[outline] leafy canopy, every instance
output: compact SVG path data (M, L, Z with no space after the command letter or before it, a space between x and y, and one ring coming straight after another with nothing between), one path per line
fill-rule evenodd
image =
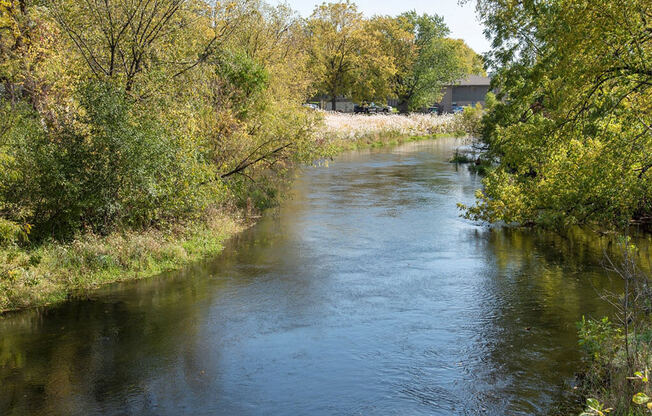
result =
M442 86L452 83L472 73L483 74L481 58L462 41L448 38L449 30L441 16L424 14L420 15L413 11L401 14L397 17L377 16L370 21L369 25L382 45L383 51L391 57L396 66L396 72L389 82L393 97L398 98L401 111L405 112L431 105L441 98Z
M348 96L357 101L365 101L388 96L388 80L396 71L393 59L383 52L379 40L369 29L367 23L355 5L348 1L324 4L316 7L307 24L308 53L310 57L309 66L315 89L318 93L330 96L334 100L340 96Z
M591 223L621 227L632 222L650 222L652 218L652 12L652 3L644 0L617 2L606 0L561 0L547 1L479 0L478 7L493 40L494 51L489 56L491 66L498 68L492 82L499 99L484 119L484 135L498 164L496 168L484 181L484 190L478 193L478 204L467 211L468 216L482 220L541 224L558 227Z

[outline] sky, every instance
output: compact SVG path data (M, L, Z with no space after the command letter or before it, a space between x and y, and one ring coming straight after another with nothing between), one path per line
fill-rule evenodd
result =
M437 14L444 17L445 22L451 30L450 37L463 39L468 45L478 53L488 52L491 46L482 33L483 29L475 14L475 1L470 1L463 5L459 5L457 0L353 0L360 10L368 17L378 14L394 16L406 11L415 10L419 13ZM324 0L271 0L270 3L274 4L287 3L304 17L308 17L312 12L315 6L321 4Z

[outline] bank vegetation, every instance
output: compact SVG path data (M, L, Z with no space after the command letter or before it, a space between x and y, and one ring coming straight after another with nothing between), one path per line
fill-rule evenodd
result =
M651 412L649 378L652 325L652 295L649 277L642 274L636 265L642 260L626 236L649 228L652 223L652 2L641 0L615 2L608 0L558 0L542 2L479 0L476 7L492 39L492 52L487 56L488 64L497 69L491 82L497 99L490 102L483 120L483 139L490 151L485 155L492 163L474 206L464 207L467 218L511 225L535 226L564 230L576 226L589 227L604 233L616 233L622 237L620 256L606 256L605 264L622 286L614 294L595 293L614 306L614 316L596 320L587 319L580 322L580 340L588 355L587 368L580 380L583 415L643 415Z
M394 114L390 115L379 114L371 116L329 112L324 114L324 123L317 135L332 151L350 150L368 147L374 147L402 142L445 136L466 136L473 131L472 126L463 115L457 114L439 115L414 113L406 116ZM479 120L481 113L481 109L477 109L475 115L475 121Z

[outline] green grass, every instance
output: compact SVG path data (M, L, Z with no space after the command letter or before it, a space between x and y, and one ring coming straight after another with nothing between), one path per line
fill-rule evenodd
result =
M492 162L486 159L480 158L477 162L469 165L469 169L470 171L478 174L479 175L483 176L487 175L487 174L492 167Z
M152 277L165 271L178 269L190 263L220 252L226 239L243 229L245 225L233 214L218 213L211 218L192 225L177 225L165 230L150 230L139 232L116 233L102 237L87 233L68 243L51 242L28 248L14 246L0 249L0 312L54 304L64 301L74 294L81 295L109 283Z
M468 164L468 168L470 172L476 173L484 177L492 167L491 161L485 158L481 157L475 159L467 154L456 151L453 157L449 161L450 163L459 164Z
M451 163L458 164L465 164L474 162L475 160L467 154L456 151L453 157L449 162Z

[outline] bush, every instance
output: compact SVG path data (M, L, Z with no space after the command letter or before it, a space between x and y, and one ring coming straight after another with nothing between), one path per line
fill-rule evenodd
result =
M592 358L595 361L604 364L613 358L623 341L622 330L615 325L606 317L600 320L587 320L583 317L578 326L579 343Z
M16 243L21 240L25 241L27 239L27 235L29 228L26 229L15 223L4 219L0 218L0 247L5 247Z
M200 165L195 167L198 151L183 148L182 144L152 118L138 113L123 91L107 83L90 82L81 86L78 92L79 108L70 120L63 120L60 128L56 125L43 125L36 114L25 108L21 109L21 117L14 122L7 133L9 160L0 193L0 203L6 208L8 220L25 221L34 225L34 236L38 239L46 237L67 238L84 229L103 234L110 232L117 224L127 224L134 227L148 226L170 216L181 217L193 211L197 202L192 197L210 173Z
M612 407L615 415L638 415L649 414L650 388L648 381L648 369L652 367L652 346L650 339L652 324L649 306L649 278L638 269L638 251L628 238L621 238L618 244L623 256L613 259L607 255L608 270L615 273L623 282L623 291L617 293L605 292L600 297L611 304L615 312L614 322L605 317L601 320L583 320L578 324L580 343L588 354L589 360L580 385L582 394L591 398L593 405L587 403L589 410L584 414L595 414L596 404Z
M483 106L478 102L474 107L470 106L464 107L462 114L462 123L464 130L468 134L472 136L476 136L480 135L482 128Z

